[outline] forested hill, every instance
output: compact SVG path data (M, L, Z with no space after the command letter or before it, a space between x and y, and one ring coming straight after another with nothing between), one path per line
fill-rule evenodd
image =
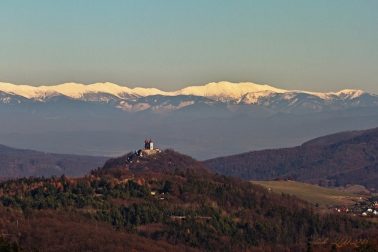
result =
M0 145L0 178L11 178L35 176L50 176L54 175L59 176L63 174L67 176L82 176L94 168L101 167L108 158L104 157L84 156L77 155L59 154L49 153L30 150L18 149Z
M376 246L374 238L378 235L376 226L359 218L317 212L317 209L294 197L271 193L261 187L239 179L214 174L206 170L203 164L187 156L168 150L158 154L130 159L126 156L109 161L104 167L93 171L87 176L79 178L19 179L0 183L0 229L6 236L2 238L5 246L19 247L25 251L128 251L134 249L140 251L284 251L292 250L303 251L307 249L318 251L328 251L344 238L354 242L364 238L364 244L356 242L356 249L366 245ZM338 251L348 251L350 245L340 244Z
M306 182L319 183L323 185L334 185L359 184L372 188L378 188L378 128L368 130L345 132L322 137L309 141L298 147L258 151L255 151L231 156L212 159L204 162L212 170L222 174L256 180L269 180L277 178L291 178L297 180Z

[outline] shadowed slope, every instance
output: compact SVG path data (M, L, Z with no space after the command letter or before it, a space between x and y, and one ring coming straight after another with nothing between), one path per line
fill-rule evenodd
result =
M58 176L64 174L67 176L81 176L87 173L92 169L103 165L107 158L105 157L86 156L63 154L58 154L42 152L30 150L19 149L11 148L0 144L0 177L7 178L38 176L50 176L54 175Z
M227 175L238 176L246 179L263 180L273 179L279 177L292 178L302 181L332 185L361 184L370 187L378 188L378 128L369 130L346 132L327 136L315 139L297 147L269 150L257 151L213 159L207 161L204 163L214 171Z

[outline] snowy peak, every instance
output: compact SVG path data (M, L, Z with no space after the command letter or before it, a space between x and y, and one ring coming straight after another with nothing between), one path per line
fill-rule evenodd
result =
M352 99L357 98L361 96L366 93L362 90L350 89L345 89L338 92L334 93L335 95L343 98L347 98Z
M163 91L155 88L140 88L142 87L131 88L108 82L102 83L96 83L87 85L79 83L67 83L50 86L40 86L18 85L7 83L0 83L0 92L22 96L29 99L39 98L54 95L62 95L76 99L80 99L86 94L93 94L100 93L112 95L121 98L127 96L145 97L155 95L171 96L184 95L190 95L211 98L222 101L231 100L239 100L248 94L253 99L274 93L280 94L290 92L310 94L325 99L335 96L347 98L355 98L360 96L366 92L361 90L347 89L336 92L321 93L296 90L292 91L278 88L264 84L257 84L249 82L234 83L225 81L209 83L201 86L190 86L176 91L170 92Z
M175 92L175 94L184 95L192 95L213 98L219 100L238 100L248 93L255 93L270 92L283 93L288 90L280 89L268 85L264 85L247 82L238 83L234 83L223 81L218 83L213 82L202 86L190 86Z
M98 93L109 94L121 98L130 96L143 97L155 95L171 96L184 95L201 96L223 101L230 100L238 100L247 93L267 92L283 93L288 91L267 85L263 85L247 82L239 83L223 82L211 83L201 86L190 86L177 91L167 92L154 88L140 88L142 87L131 88L124 86L120 86L116 84L107 82L105 83L97 83L86 85L78 83L67 83L51 86L40 86L16 85L8 83L0 83L0 91L11 94L22 96L29 99L36 99L53 95L63 95L75 99L80 99L86 94L100 94Z
M38 99L56 95L63 95L74 99L78 99L82 98L85 94L100 94L100 93L112 95L121 98L125 96L147 96L160 94L163 95L167 93L154 88L131 88L124 86L120 86L116 84L107 82L105 83L96 83L87 85L79 83L66 83L57 85L49 86L40 86L16 85L8 83L0 83L0 91L11 94L16 95L22 96L29 99Z
M262 106L279 110L282 108L294 108L304 107L305 109L314 108L321 110L328 106L346 107L351 106L374 106L378 105L378 96L367 93L361 90L347 89L336 92L313 92L297 90L286 90L263 84L257 84L249 82L234 83L225 81L209 83L201 86L190 86L176 91L168 92L153 88L140 88L142 87L131 88L107 82L103 83L96 83L87 85L78 83L67 83L51 86L39 86L17 85L6 83L0 83L0 103L7 104L22 103L25 98L33 101L44 102L48 101L50 97L60 96L64 96L74 100L78 100L86 102L96 102L112 104L117 108L128 111L156 110L164 108L165 111L179 109L193 105L217 103L224 104L237 104Z
M254 92L250 92L243 95L238 101L238 103L245 104L258 104L260 99L260 98L267 97L268 97L274 94L276 94L279 92L276 92L268 90L263 90L265 91ZM288 92L281 92L286 94Z
M16 85L8 83L0 83L0 91L11 94L16 95L22 96L29 99L35 99L56 95L62 95L76 99L81 98L84 94L89 93L96 93L106 91L105 93L109 93L115 95L119 92L123 91L118 85L110 83L99 83L88 85L81 84L77 83L67 83L51 86L37 86L39 87L24 85Z

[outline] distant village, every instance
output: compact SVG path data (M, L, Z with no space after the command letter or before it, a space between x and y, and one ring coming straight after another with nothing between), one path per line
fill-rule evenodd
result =
M333 208L334 211L338 213L344 213L351 214L354 216L370 217L374 218L378 218L378 196L372 196L366 200L359 202L358 202L352 206L348 207L337 207Z

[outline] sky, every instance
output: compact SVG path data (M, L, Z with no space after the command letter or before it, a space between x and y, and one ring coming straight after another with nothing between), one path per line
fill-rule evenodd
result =
M224 80L236 82L245 81L270 84L281 88L320 91L332 91L347 88L356 88L378 93L378 0L247 0L199 0L183 1L161 0L71 0L58 1L44 0L0 0L0 81L18 84L49 85L67 82L91 83L108 81L127 86L155 87L164 90L174 90L186 86Z

